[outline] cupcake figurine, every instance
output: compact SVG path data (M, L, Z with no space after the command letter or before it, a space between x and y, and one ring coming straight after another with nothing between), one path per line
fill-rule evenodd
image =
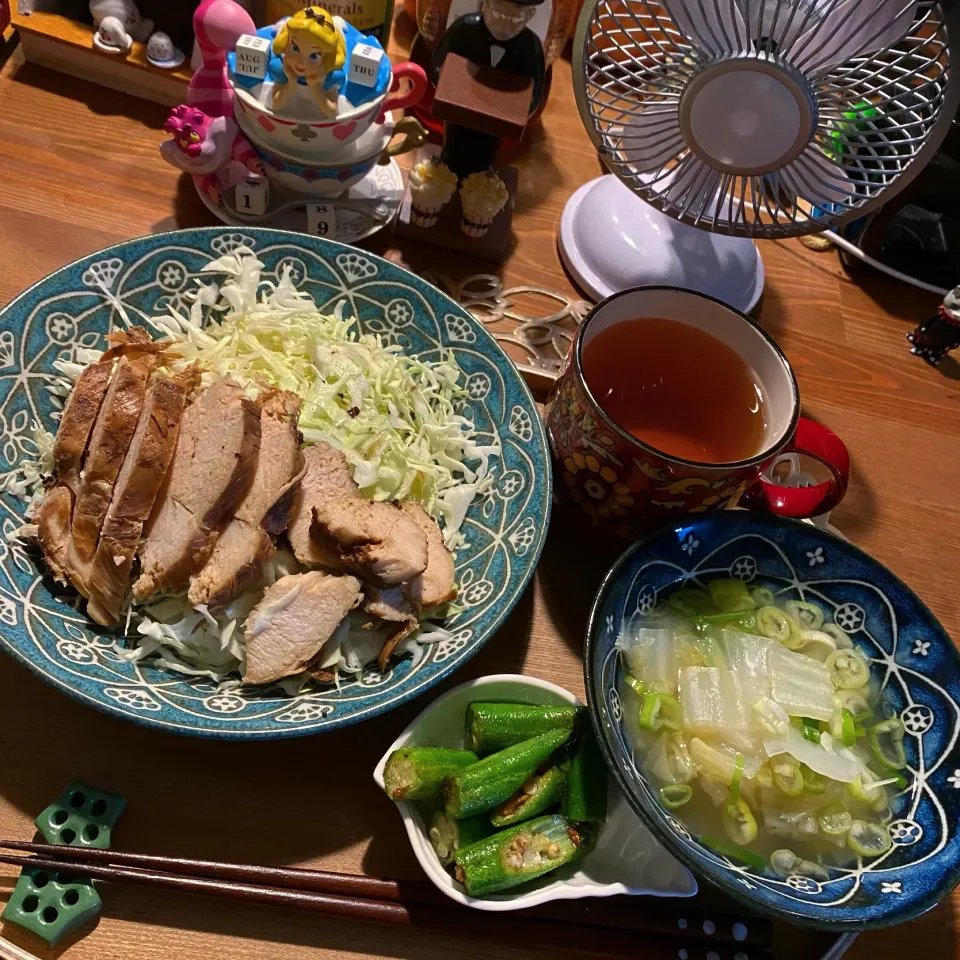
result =
M411 199L411 223L424 229L435 226L444 205L449 202L457 187L458 179L447 165L435 157L428 157L415 164L409 175L408 182Z
M484 236L488 231L493 221L506 204L509 196L507 188L502 179L491 168L486 171L471 173L464 179L460 187L460 195L462 215L461 220L461 229L468 236L475 238Z

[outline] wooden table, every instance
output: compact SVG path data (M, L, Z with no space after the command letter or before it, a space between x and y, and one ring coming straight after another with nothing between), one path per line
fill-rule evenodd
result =
M425 699L334 735L275 742L211 742L175 736L106 717L56 692L6 657L0 657L0 837L29 838L33 819L74 776L130 798L117 843L127 849L223 859L302 864L396 878L420 875L394 809L373 786L369 771L394 736L426 703ZM908 354L904 333L935 306L934 298L871 274L850 282L833 254L812 254L795 241L761 243L768 281L759 320L784 348L797 372L806 411L844 436L854 458L854 484L833 520L845 533L911 584L953 635L960 636L960 597L956 572L960 546L960 365L949 359L937 372ZM162 162L157 151L167 110L25 64L11 42L0 46L0 304L58 267L102 247L147 233L213 223L187 179ZM536 959L529 951L435 938L275 909L238 907L230 903L111 885L96 929L64 950L70 960L166 960L383 956L433 960ZM498 635L446 685L487 673L525 671L583 693L580 651L588 605L607 558L561 520L555 520L536 581ZM564 201L576 187L602 171L573 106L569 63L559 62L547 111L520 161L521 186L514 223L517 240L501 273L507 283L530 283L573 291L555 252L555 233ZM848 955L859 960L911 955L960 958L954 925L955 898L921 920L894 930L862 936ZM372 248L418 271L431 266L458 278L487 268L435 249L386 246ZM60 955L12 925L1 933L44 958ZM13 872L0 867L0 901L13 885Z

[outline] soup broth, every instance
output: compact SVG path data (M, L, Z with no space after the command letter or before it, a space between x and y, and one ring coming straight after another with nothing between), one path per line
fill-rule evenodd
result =
M709 589L684 587L649 613L637 614L617 641L624 672L620 693L625 725L638 765L669 812L716 851L783 876L798 874L824 880L827 868L882 854L890 849L891 802L899 791L908 788L903 725L897 717L885 718L867 660L821 605L774 596L768 588L723 579L706 582Z
M584 343L582 359L585 380L599 406L618 425L644 443L674 457L702 463L729 463L748 459L762 450L765 425L764 401L757 374L732 348L711 334L689 324L661 318L646 318L626 321L609 326Z

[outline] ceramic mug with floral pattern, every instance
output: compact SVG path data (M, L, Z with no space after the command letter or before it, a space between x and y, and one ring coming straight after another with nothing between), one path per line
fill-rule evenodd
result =
M579 506L595 525L628 537L681 515L728 508L737 504L796 518L815 516L831 510L844 496L849 478L849 454L841 440L824 426L801 417L799 393L793 371L777 344L747 316L708 296L672 287L629 288L602 301L583 319L549 401L547 423L559 475L558 491ZM745 460L727 463L698 463L667 454L639 440L613 421L601 408L585 379L582 361L584 346L608 326L647 316L683 322L710 333L732 348L756 374L765 402L765 425L759 450ZM822 462L829 469L830 479L802 487L784 487L764 477L765 468L791 453L806 454Z

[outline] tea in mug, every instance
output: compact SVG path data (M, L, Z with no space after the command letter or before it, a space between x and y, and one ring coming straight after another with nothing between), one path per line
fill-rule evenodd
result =
M748 459L762 451L765 422L764 400L758 377L736 351L715 336L688 324L663 318L641 318L610 325L583 343L582 362L585 381L598 405L619 426L644 443L672 457L703 463L729 463Z

